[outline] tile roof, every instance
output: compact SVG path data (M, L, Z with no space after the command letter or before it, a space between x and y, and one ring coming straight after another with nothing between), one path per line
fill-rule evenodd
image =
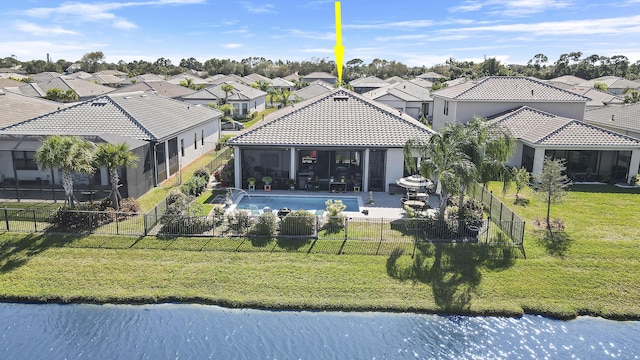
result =
M609 106L585 111L584 121L595 125L599 125L609 127L615 127L621 129L637 132L640 132L640 103L631 104L622 106Z
M377 77L373 76L367 76L350 81L349 84L355 87L366 87L364 88L373 87L379 88L382 87L386 86L389 84L387 82Z
M624 89L629 88L636 89L640 88L640 83L620 77L612 76L605 76L585 81L576 85L576 86L587 87L594 87L595 83L597 82L606 84L608 88L613 89Z
M501 125L509 130L515 138L534 144L547 146L580 147L590 146L597 147L609 147L640 148L640 140L588 124L578 120L561 117L529 107L523 106L488 118L489 122Z
M599 90L594 88L588 88L569 85L565 84L558 86L564 89L589 98L589 100L586 105L588 107L599 107L611 104L618 105L622 105L624 102L624 98L605 92Z
M581 83L587 81L584 79L576 76L570 75L564 75L552 79L546 80L549 82L557 82L564 83L570 85L577 85Z
M239 83L228 83L234 87L233 93L229 93L227 99L229 100L244 101L253 99L268 95L267 93L258 89ZM225 98L225 93L222 89L222 83L214 86L210 86L206 88L183 97L186 100L216 100Z
M137 83L122 87L108 94L115 94L145 91L151 92L163 96L173 98L179 98L193 93L196 91L191 89L165 81L155 81L151 82L137 82Z
M409 139L427 140L435 132L404 113L400 115L398 111L343 89L336 89L331 92L282 109L269 115L263 124L228 141L229 145L257 145L310 146L353 146L395 148L403 147Z
M455 100L486 101L499 101L558 102L562 101L579 102L585 102L589 100L588 98L548 84L536 79L528 77L500 76L493 76L474 81L470 81L441 89L433 93L433 97L440 97Z
M333 87L330 85L323 82L316 82L312 84L301 89L294 91L292 95L297 95L301 99L306 100L332 91Z
M220 118L222 114L218 111L205 106L192 105L179 101L155 95L140 95L132 96L125 94L118 95L105 95L64 109L22 122L0 130L0 134L45 135L63 134L72 135L93 135L106 133L129 137L141 140L161 140L195 126Z
M189 79L191 80L193 84L207 84L208 82L204 79L195 75L187 73L182 73L169 77L166 81L168 82L177 85L179 85L182 80L186 81Z
M77 93L79 97L84 98L95 96L99 96L107 93L113 91L113 88L101 85L82 79L67 79L60 77L35 84L37 88L36 92L42 92L40 96L44 97L49 89L56 88L60 89L64 91L71 89ZM20 91L26 95L30 95L35 87L33 83L20 86Z
M52 112L68 106L70 105L38 98L36 98L14 93L0 91L0 128L12 125L19 122Z
M417 78L430 79L438 79L446 77L436 72L427 72L417 76Z
M225 75L221 77L215 78L211 78L205 79L211 84L217 85L225 83L234 83L232 82L243 84L249 86L254 82L234 74L228 74L230 75Z
M279 77L277 77L271 80L272 87L294 87L294 83L292 82Z
M404 82L389 84L385 87L377 89L364 93L363 96L375 100L388 94L393 96L401 100L409 102L424 102L433 101L430 95L430 90L419 85L414 82L405 80Z

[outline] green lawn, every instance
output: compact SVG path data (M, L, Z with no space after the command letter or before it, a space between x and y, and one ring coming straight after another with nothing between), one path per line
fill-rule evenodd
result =
M567 230L549 236L548 232L534 228L531 220L544 217L546 206L528 190L523 193L529 200L529 206L512 206L527 222L525 242L526 260L517 249L509 247L492 247L476 244L421 244L412 258L412 248L395 244L350 241L346 243L337 236L332 240L302 241L267 239L157 238L153 237L73 236L6 233L0 237L0 298L7 300L40 301L119 302L162 302L171 301L194 302L244 307L408 311L445 313L518 315L527 312L566 318L586 314L618 319L640 319L640 243L637 229L640 199L638 191L621 190L613 187L574 187L563 203L552 206L552 217L563 219ZM388 247L379 255L358 255L358 246ZM504 198L507 203L513 203L513 187ZM496 194L502 196L498 187L492 184Z

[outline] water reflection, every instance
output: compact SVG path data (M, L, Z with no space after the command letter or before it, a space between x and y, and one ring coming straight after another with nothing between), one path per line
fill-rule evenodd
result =
M280 312L234 309L193 305L153 305L141 306L109 305L50 305L0 304L0 359L63 359L174 359L233 358L250 359L261 358L284 359L290 358L313 359L355 358L370 359L516 359L525 358L638 359L640 346L636 341L640 336L640 322L617 322L588 318L567 322L557 321L535 316L526 316L521 319L374 313Z

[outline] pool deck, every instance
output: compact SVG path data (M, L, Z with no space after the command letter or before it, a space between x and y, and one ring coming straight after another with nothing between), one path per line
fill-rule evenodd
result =
M365 217L374 218L397 219L403 217L401 203L402 195L391 195L387 193L379 192L373 192L374 204L366 204L369 197L369 192L357 192L333 193L322 191L313 191L297 190L293 191L281 190L274 190L267 192L260 190L255 191L248 194L271 195L306 196L317 196L330 197L333 195L339 197L351 197L355 196L360 198L361 210L368 210L368 216L360 212L343 212L347 217ZM439 204L438 196L430 195L428 200L429 204L432 208L438 208Z

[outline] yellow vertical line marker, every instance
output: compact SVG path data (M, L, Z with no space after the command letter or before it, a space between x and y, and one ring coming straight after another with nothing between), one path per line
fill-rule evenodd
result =
M344 59L344 47L342 44L341 18L341 5L338 0L335 4L335 10L336 32L336 45L334 48L338 78L338 84L342 87L342 75Z

